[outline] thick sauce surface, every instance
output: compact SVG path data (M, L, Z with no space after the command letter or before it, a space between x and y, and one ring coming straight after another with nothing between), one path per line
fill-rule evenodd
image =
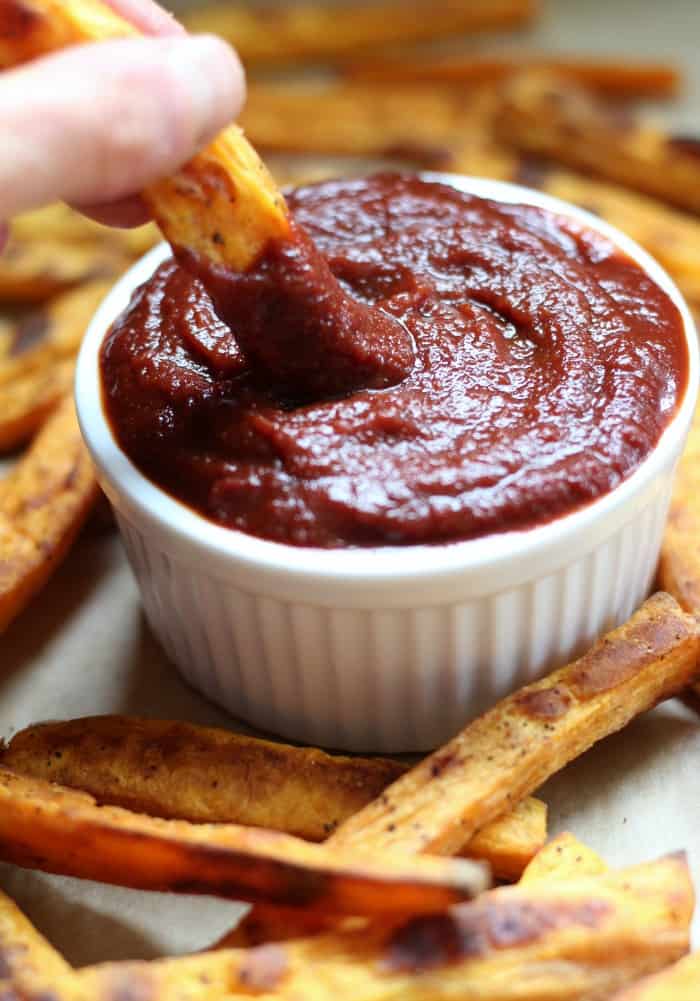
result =
M245 302L258 282L287 281L289 248L273 246L254 272L227 290L230 327L219 320L204 286L173 261L163 264L114 326L101 351L105 406L120 445L147 476L218 523L273 540L299 545L334 547L439 542L534 526L564 514L612 490L648 455L675 411L687 379L687 357L680 315L668 297L628 258L600 236L537 208L489 202L414 177L384 176L300 188L287 199L296 221L311 236L352 301L376 306L410 333L416 355L411 369L398 384L309 401L308 384L295 381L294 370L315 364L306 344L285 338L285 310L265 309L263 323ZM317 275L309 279L317 302L324 296ZM273 357L275 370L291 377L273 378L264 358ZM292 265L292 282L305 284Z

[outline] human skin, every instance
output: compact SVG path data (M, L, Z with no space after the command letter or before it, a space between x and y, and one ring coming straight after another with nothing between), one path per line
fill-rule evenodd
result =
M7 235L7 222L14 214L58 200L65 200L97 220L110 225L131 226L147 221L148 212L137 194L145 185L175 170L236 116L244 100L245 88L242 68L233 50L216 36L191 36L167 13L150 0L109 0L110 5L149 37L77 46L0 74L0 221L0 247Z

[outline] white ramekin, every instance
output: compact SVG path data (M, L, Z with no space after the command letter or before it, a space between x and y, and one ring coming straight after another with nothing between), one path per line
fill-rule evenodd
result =
M221 527L198 515L144 477L118 447L103 412L98 373L99 350L110 324L128 303L131 294L170 252L164 245L152 250L119 281L97 312L87 332L78 363L76 393L80 423L104 490L113 506L140 589L147 618L171 659L191 684L238 717L286 738L349 750L393 752L427 750L450 738L471 717L516 687L577 654L598 635L624 620L647 595L654 575L674 473L694 411L698 378L698 351L693 320L678 290L660 266L630 239L588 213L529 189L494 181L445 175L424 175L487 198L538 205L573 218L613 240L667 292L682 312L690 360L688 385L677 413L652 453L621 486L577 512L537 528L448 545L333 551L285 546Z

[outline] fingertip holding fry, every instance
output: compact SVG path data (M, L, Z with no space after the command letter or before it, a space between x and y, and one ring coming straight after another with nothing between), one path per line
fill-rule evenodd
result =
M121 39L54 55L4 75L0 89L0 108L11 139L12 156L0 161L0 213L5 217L57 198L88 204L114 201L128 196L178 168L234 118L243 102L242 70L232 50L224 42L211 36L179 37ZM84 79L91 79L90 100L85 99Z
M245 88L243 70L234 50L222 39L210 34L190 35L186 34L144 42L154 48L151 56L152 80L140 80L140 68L135 80L143 103L154 102L157 116L163 120L168 129L163 138L163 162L158 172L149 171L147 176L137 179L132 190L139 190L149 183L174 171L209 142L236 117L244 102Z
M141 226L149 222L151 218L149 210L141 196L137 194L119 200L90 205L74 205L75 210L90 218L101 225L117 228L133 228Z
M0 61L12 66L37 56L54 53L31 68L8 75L12 83L29 79L36 89L40 108L48 87L40 87L42 71L66 66L61 106L88 120L88 127L74 126L75 139L89 140L86 148L77 150L65 141L65 122L59 122L60 139L55 152L64 159L63 169L50 159L51 171L33 169L33 185L19 184L16 161L12 173L15 188L0 193L13 210L58 196L80 201L112 200L139 190L162 231L176 251L184 248L217 266L238 271L247 269L271 239L289 236L288 211L281 193L241 130L231 125L177 171L197 140L207 133L219 114L228 121L235 103L243 98L241 70L234 52L219 39L203 37L138 38L136 28L98 0L75 0L65 7L46 0L3 0L9 7L20 8L24 17L19 30L0 38ZM84 102L83 78L93 76L81 62L94 62L94 80L108 93L99 101ZM19 94L0 87L0 96L16 116ZM128 85L130 71L136 82L141 101L134 101L134 89ZM118 56L119 52L135 53L133 65ZM82 47L66 56L55 50L78 45ZM151 87L164 101L150 98ZM153 50L163 57L153 64ZM18 152L22 153L20 120ZM103 107L112 109L109 117L104 116ZM100 47L81 44L102 41ZM182 87L188 78L194 89ZM170 107L172 92L179 98ZM26 116L24 98L20 103Z

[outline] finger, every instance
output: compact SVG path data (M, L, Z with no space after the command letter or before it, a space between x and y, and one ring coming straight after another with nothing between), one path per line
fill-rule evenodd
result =
M59 198L85 204L115 201L137 192L156 179L173 172L233 118L240 109L244 94L243 71L232 49L214 36L186 36L181 37L121 40L71 48L0 76L0 132L4 138L0 155L0 218Z
M184 34L185 30L173 16L151 0L107 0L108 5L132 24L148 35L166 36Z
M173 16L151 0L107 0L108 5L132 24L148 35L165 37L185 34L185 29ZM148 208L138 194L113 202L89 206L72 206L97 222L107 226L132 228L147 223L151 218Z
M165 37L185 34L185 29L173 16L151 0L106 0L109 6L132 24L148 35ZM136 227L147 223L151 218L148 208L138 194L117 201L89 206L72 206L95 221L107 226L127 228Z
M93 205L83 205L73 204L73 208L88 216L97 222L107 226L126 228L138 226L150 221L151 217L149 211L142 198L138 194L115 201Z

